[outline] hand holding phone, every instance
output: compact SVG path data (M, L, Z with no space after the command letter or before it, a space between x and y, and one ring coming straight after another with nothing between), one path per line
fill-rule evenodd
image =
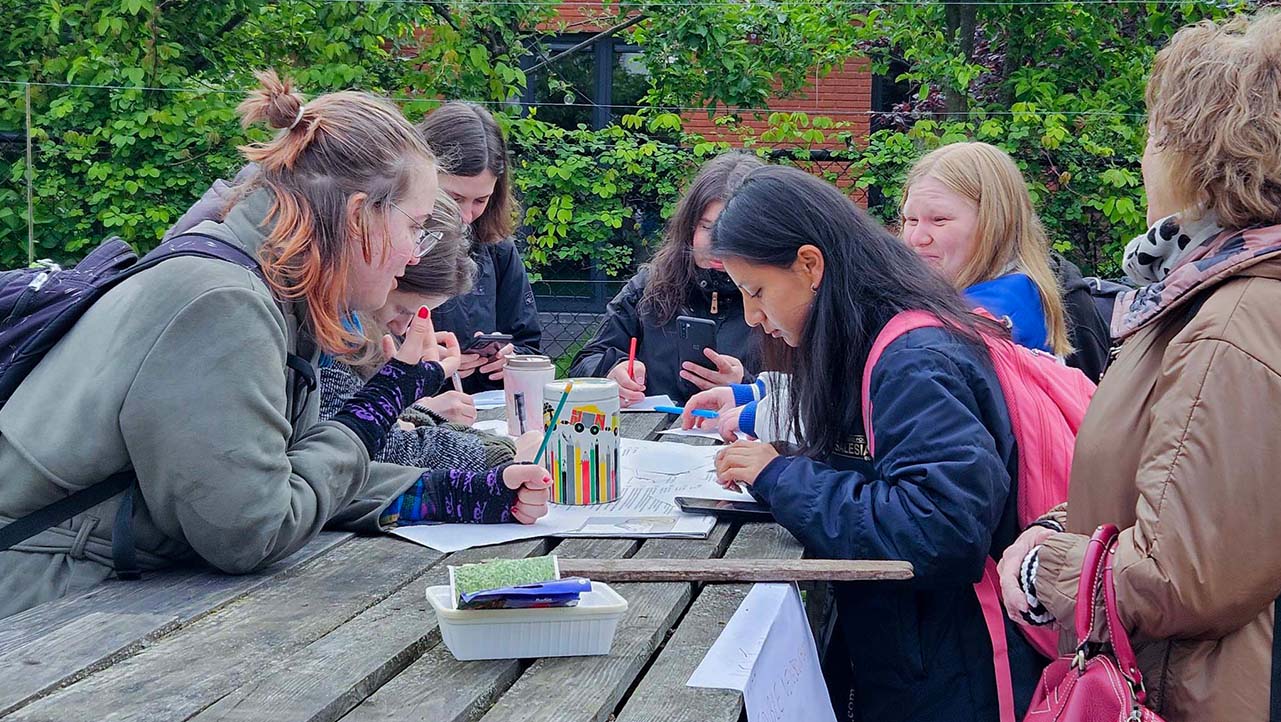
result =
M461 350L466 354L475 354L482 357L494 357L502 347L512 342L513 338L510 334L496 333L480 334L468 340Z

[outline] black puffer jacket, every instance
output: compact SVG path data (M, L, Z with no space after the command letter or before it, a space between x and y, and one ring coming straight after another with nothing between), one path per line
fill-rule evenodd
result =
M680 376L680 349L676 316L660 326L638 309L650 274L646 268L638 272L609 304L603 324L595 336L576 356L570 370L572 376L603 377L621 361L627 361L631 337L638 338L637 359L646 366L646 393L650 395L667 394L678 403L682 403L699 390ZM743 362L749 382L757 369L758 354L753 332L744 320L741 293L735 289L700 287L690 293L686 303L677 314L712 320L717 323L716 350L720 353L733 356Z

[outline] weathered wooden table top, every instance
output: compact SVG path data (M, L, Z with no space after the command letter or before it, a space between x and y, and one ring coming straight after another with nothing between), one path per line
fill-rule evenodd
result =
M7 720L245 720L314 722L384 720L474 721L646 721L735 722L743 704L739 692L685 687L686 681L748 590L748 585L701 586L688 583L633 583L612 585L630 602L609 656L458 662L443 645L424 588L447 582L445 565L549 553L581 558L800 558L802 547L787 531L773 524L720 524L704 540L550 539L521 541L446 555L390 536L368 537L327 531L294 556L254 575L228 576L200 569L153 573L136 582L111 581L82 596L51 602L0 622L0 716ZM623 436L651 440L673 418L662 414L623 414ZM680 437L669 443L711 443Z

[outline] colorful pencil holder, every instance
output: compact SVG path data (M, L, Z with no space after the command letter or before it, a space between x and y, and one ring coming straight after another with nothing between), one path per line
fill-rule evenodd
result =
M561 504L588 505L616 501L620 494L619 467L619 437L620 415L619 388L614 381L596 378L576 379L546 450L545 465L553 479L550 502ZM545 385L543 393L544 426L549 425L554 411L564 392L565 379Z

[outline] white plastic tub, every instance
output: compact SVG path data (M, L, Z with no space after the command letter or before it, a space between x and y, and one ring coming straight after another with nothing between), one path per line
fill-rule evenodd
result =
M456 658L463 661L476 660L601 655L609 653L618 623L628 607L628 601L603 582L592 582L592 592L582 594L576 607L484 610L455 610L449 585L427 587L426 596L436 613L443 641Z

